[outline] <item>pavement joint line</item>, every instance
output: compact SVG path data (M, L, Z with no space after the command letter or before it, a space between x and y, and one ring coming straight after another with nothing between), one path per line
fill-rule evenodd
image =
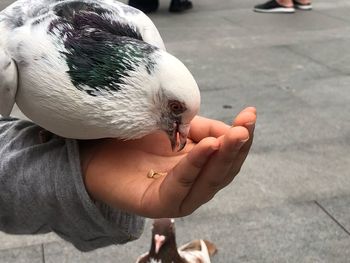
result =
M322 206L318 201L314 200L314 203L328 216L343 230L346 234L350 236L350 232L334 217L331 213L327 211L327 209Z
M347 22L347 24L350 20L348 19L333 15L332 15L328 13L326 13L322 10L317 10L319 11L315 11L318 13L326 16L330 18L334 18L335 19L343 22Z
M41 246L42 258L42 262L45 263L45 252L44 245L42 242Z
M337 9L339 8L350 7L350 2L349 4L348 0L343 0L345 1L340 1L336 3L317 3L319 4L315 5L319 11L319 9L322 10Z
M286 43L281 40L284 43L273 44L267 41L274 34L267 34L259 35L255 36L256 39L260 39L261 42L257 44L253 44L249 46L241 44L248 39L252 39L252 36L243 36L239 37L235 36L226 37L222 37L221 40L229 42L235 41L234 42L235 47L231 49L239 50L241 49L262 48L267 47L271 48L282 45L286 46L290 46L303 44L308 43L310 44L315 43L321 43L330 42L336 40L340 40L345 41L349 40L349 34L344 34L341 36L336 36L330 35L330 31L325 34L321 36L323 37L328 36L328 38L324 39L318 39L321 37L317 35L315 39L310 38L305 41L290 42ZM166 44L171 51L171 46L178 45L184 45L197 44L198 40L183 40L179 40L171 41ZM307 31L303 31L298 33L286 33L285 36L292 35L298 35L296 36L301 37L306 34L313 34L312 31ZM217 48L217 43L210 41L213 39L207 39L207 45ZM350 27L346 27L347 33L349 32ZM219 44L219 46L225 46L225 44ZM242 28L244 28L243 26L237 25ZM319 31L313 31L314 33Z
M231 24L241 27L245 28L246 29L243 25L242 27L241 24L231 20L229 17L225 16L223 16L222 19L230 23Z
M230 19L230 17L224 16L223 15L223 19L224 19L234 25L242 28L246 30L249 30L249 26L245 26L247 25L243 22L233 21L235 20Z

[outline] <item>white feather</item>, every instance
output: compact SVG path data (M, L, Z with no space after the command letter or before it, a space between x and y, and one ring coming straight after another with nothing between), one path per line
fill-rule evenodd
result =
M184 245L179 248L178 251L181 257L185 259L187 262L192 263L200 262L203 263L211 263L211 262L208 249L205 243L202 239L199 240L200 244L200 250L196 250L192 249L192 250L186 248L191 245L191 242Z

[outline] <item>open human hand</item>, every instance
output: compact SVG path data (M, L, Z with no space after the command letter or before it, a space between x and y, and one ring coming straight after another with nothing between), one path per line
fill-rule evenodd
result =
M161 132L152 134L137 140L123 141L112 139L106 139L81 143L81 155L82 167L86 188L90 195L94 199L125 211L152 218L169 217L180 217L190 214L203 204L212 199L217 192L229 184L239 172L248 154L253 140L253 136L256 119L256 110L253 106L245 109L236 116L232 127L219 121L196 116L191 123L191 128L186 147L180 152L172 152L167 137ZM164 176L152 178L148 176L151 169Z

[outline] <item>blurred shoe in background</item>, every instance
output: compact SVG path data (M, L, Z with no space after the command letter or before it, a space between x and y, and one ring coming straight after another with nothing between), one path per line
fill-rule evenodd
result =
M185 0L172 0L169 8L169 12L172 12L177 13L182 12L189 9L193 8L193 5L191 1Z
M255 6L254 9L255 12L270 13L293 13L296 11L291 0L290 2L292 3L288 6L286 6L279 3L279 2L275 0L271 0L267 2L262 4L260 4Z
M297 9L304 10L312 10L312 6L311 2L307 2L303 3L295 0L293 0L294 7Z
M270 0L262 4L257 5L254 7L254 11L264 13L294 13L295 9L306 10L312 10L311 0Z

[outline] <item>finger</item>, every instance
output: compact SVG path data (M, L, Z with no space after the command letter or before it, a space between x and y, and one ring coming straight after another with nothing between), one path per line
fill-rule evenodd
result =
M225 186L232 182L232 181L236 175L240 172L241 168L247 157L253 142L255 126L256 118L256 112L254 108L253 111L242 112L242 115L237 117L234 123L234 125L241 125L247 128L249 132L249 139L243 146L239 151L236 158L234 160L232 164L231 170L231 174L229 174L223 186ZM253 115L251 114L254 113Z
M203 168L212 154L219 149L220 144L218 139L214 138L206 138L199 142L168 174L165 178L160 188L160 200L164 205L164 209L176 209L176 211L170 211L178 216L180 206L183 201L192 187Z
M238 114L233 123L233 126L242 126L247 128L249 132L249 140L244 146L241 151L244 152L248 152L253 141L254 136L254 132L257 116L256 109L253 107L248 107L239 114Z
M191 125L191 127L189 136L193 141L198 142L204 138L209 137L214 137L216 138L225 134L230 127L230 126L220 121L210 119L203 117L197 116L192 120Z
M247 157L251 147L253 141L254 135L254 127L256 126L252 125L252 130L249 130L249 139L241 148L237 154L236 158L233 161L230 171L227 176L226 180L224 180L223 185L223 187L227 186L235 177L240 171Z
M233 126L245 126L253 124L255 124L256 120L256 109L253 107L249 107L245 109L238 114L233 123Z
M249 140L244 146L241 150L249 151L251 145L253 141L255 125L257 117L256 114L256 109L253 107L248 107L239 114L238 114L233 123L233 126L242 126L248 129L249 133Z
M197 142L207 137L213 137L217 138L225 134L229 130L230 126L220 121L214 120L199 116L197 116L191 121L191 126L189 138L196 142ZM256 115L256 107L247 107L239 113L236 118L238 122L235 126L242 125L239 123L244 123L245 119L245 116L251 116Z
M251 106L247 107L241 112L245 112L248 111L254 113L256 116L257 112L257 109L255 107Z
M191 190L182 204L181 210L184 215L191 213L202 204L210 200L215 194L219 190L223 187L223 183L227 180L227 175L230 174L230 170L233 162L240 150L249 137L249 134L247 129L243 127L233 127L223 136L218 139L221 141L220 148L217 152L210 157L200 176L193 185Z

